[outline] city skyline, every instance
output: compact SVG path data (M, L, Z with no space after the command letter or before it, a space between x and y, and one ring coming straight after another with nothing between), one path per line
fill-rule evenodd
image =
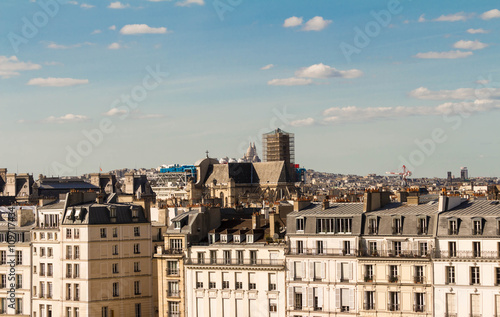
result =
M256 142L258 155L262 155L261 135L278 127L295 134L295 163L318 171L362 175L396 170L403 164L410 165L414 177L435 176L445 178L448 170L458 175L461 166L468 166L471 176L500 176L500 168L496 165L498 140L485 137L494 133L496 111L499 107L500 85L497 42L500 17L499 5L491 0L472 3L378 1L363 3L318 1L314 5L297 1L276 1L272 3L216 0L142 1L5 1L1 3L0 75L1 145L5 149L0 156L1 165L12 171L61 175L72 175L124 168L154 167L164 164L189 164L205 156L205 149L214 157L242 157L250 142ZM81 154L68 160L72 152Z

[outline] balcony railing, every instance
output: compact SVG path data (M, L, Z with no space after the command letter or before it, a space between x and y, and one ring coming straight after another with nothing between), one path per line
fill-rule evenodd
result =
M425 283L425 277L423 276L414 276L414 283L418 284L422 284Z
M180 317L180 312L169 312L168 315L170 317Z
M186 265L237 265L250 266L254 265L261 266L284 266L285 264L284 260L272 259L246 259L242 261L241 259L205 259L191 258L186 260Z
M288 255L307 255L330 256L355 256L358 254L358 250L353 248L348 249L338 248L319 248L321 249L313 248L288 248L285 253Z
M424 312L425 310L425 305L421 304L415 304L414 307L414 312Z
M412 257L428 258L432 255L430 251L424 252L420 250L413 250L409 249L399 250L376 250L362 249L358 251L358 256L363 257L409 257L414 258Z
M179 270L177 269L167 269L167 275L170 276L179 276Z
M364 281L367 282L373 282L375 280L375 276L373 275L365 275L364 277Z
M399 304L395 304L389 303L388 306L387 310L388 309L390 311L398 311L400 310L400 306Z
M446 259L451 258L455 258L470 259L474 258L493 259L500 259L500 252L496 251L443 251L435 250L433 253L433 257L436 258Z
M163 249L162 252L162 254L167 255L181 255L185 252L181 249Z
M168 296L171 297L180 297L180 292L178 291L168 291Z
M400 281L400 277L397 275L388 275L387 278L388 282L393 283L398 283Z
M457 317L457 313L446 313L445 312L444 317Z

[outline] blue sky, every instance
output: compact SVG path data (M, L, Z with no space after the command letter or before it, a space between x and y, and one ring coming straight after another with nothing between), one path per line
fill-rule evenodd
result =
M499 53L500 5L494 1L292 1L206 0L128 1L7 0L0 2L0 145L0 165L12 171L66 175L128 167L155 167L161 164L192 163L204 155L206 149L215 157L242 157L249 141L255 141L260 155L260 134L279 127L296 135L296 161L304 167L327 172L365 174L397 170L403 164L409 165L415 177L445 176L448 169L458 175L460 166L468 166L470 176L500 176L499 141L496 137L500 91Z

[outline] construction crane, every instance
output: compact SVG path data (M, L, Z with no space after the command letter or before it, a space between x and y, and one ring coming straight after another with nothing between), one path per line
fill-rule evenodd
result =
M411 176L412 174L412 172L411 171L407 169L405 165L403 165L402 168L402 172L386 172L386 174L395 175L397 175L401 177L401 186L403 187L407 187L407 178Z

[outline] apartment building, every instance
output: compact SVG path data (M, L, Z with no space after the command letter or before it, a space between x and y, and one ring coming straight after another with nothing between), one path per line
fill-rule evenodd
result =
M68 194L56 202L40 207L36 226L33 232L33 299L32 316L48 317L53 316L77 317L84 316L130 316L139 317L152 315L151 272L151 225L146 213L141 206L115 202L112 197L105 202L94 193L77 193Z
M186 310L189 317L282 317L286 316L285 301L285 242L272 238L275 234L275 213L268 213L268 219L258 211L252 213L232 210L223 210L221 225L208 233L208 242L200 244L194 244L188 249L185 265Z
M461 317L500 316L500 295L499 291L500 281L500 201L488 201L484 200L466 201L457 197L448 197L441 195L439 205L439 218L436 241L436 249L434 259L434 294L435 316Z
M358 256L357 304L360 316L393 316L397 314L405 316L433 316L432 278L433 270L431 257L434 246L434 238L437 216L437 203L419 204L418 196L408 197L407 204L395 203L387 203L387 192L365 193L364 222ZM381 200L378 204L379 208L372 210L365 202L372 200Z
M0 315L7 316L30 316L31 308L31 245L30 247L31 235L30 230L34 227L36 208L35 206L2 206L0 209Z
M363 203L330 203L326 200L322 203L311 203L307 201L301 201L295 202L295 211L287 215L287 234L289 246L287 250L286 260L287 274L286 278L287 290L287 316L330 316L334 314L338 316L346 316L355 315L359 309L356 304L356 289L358 277L357 262L358 246L362 227Z

